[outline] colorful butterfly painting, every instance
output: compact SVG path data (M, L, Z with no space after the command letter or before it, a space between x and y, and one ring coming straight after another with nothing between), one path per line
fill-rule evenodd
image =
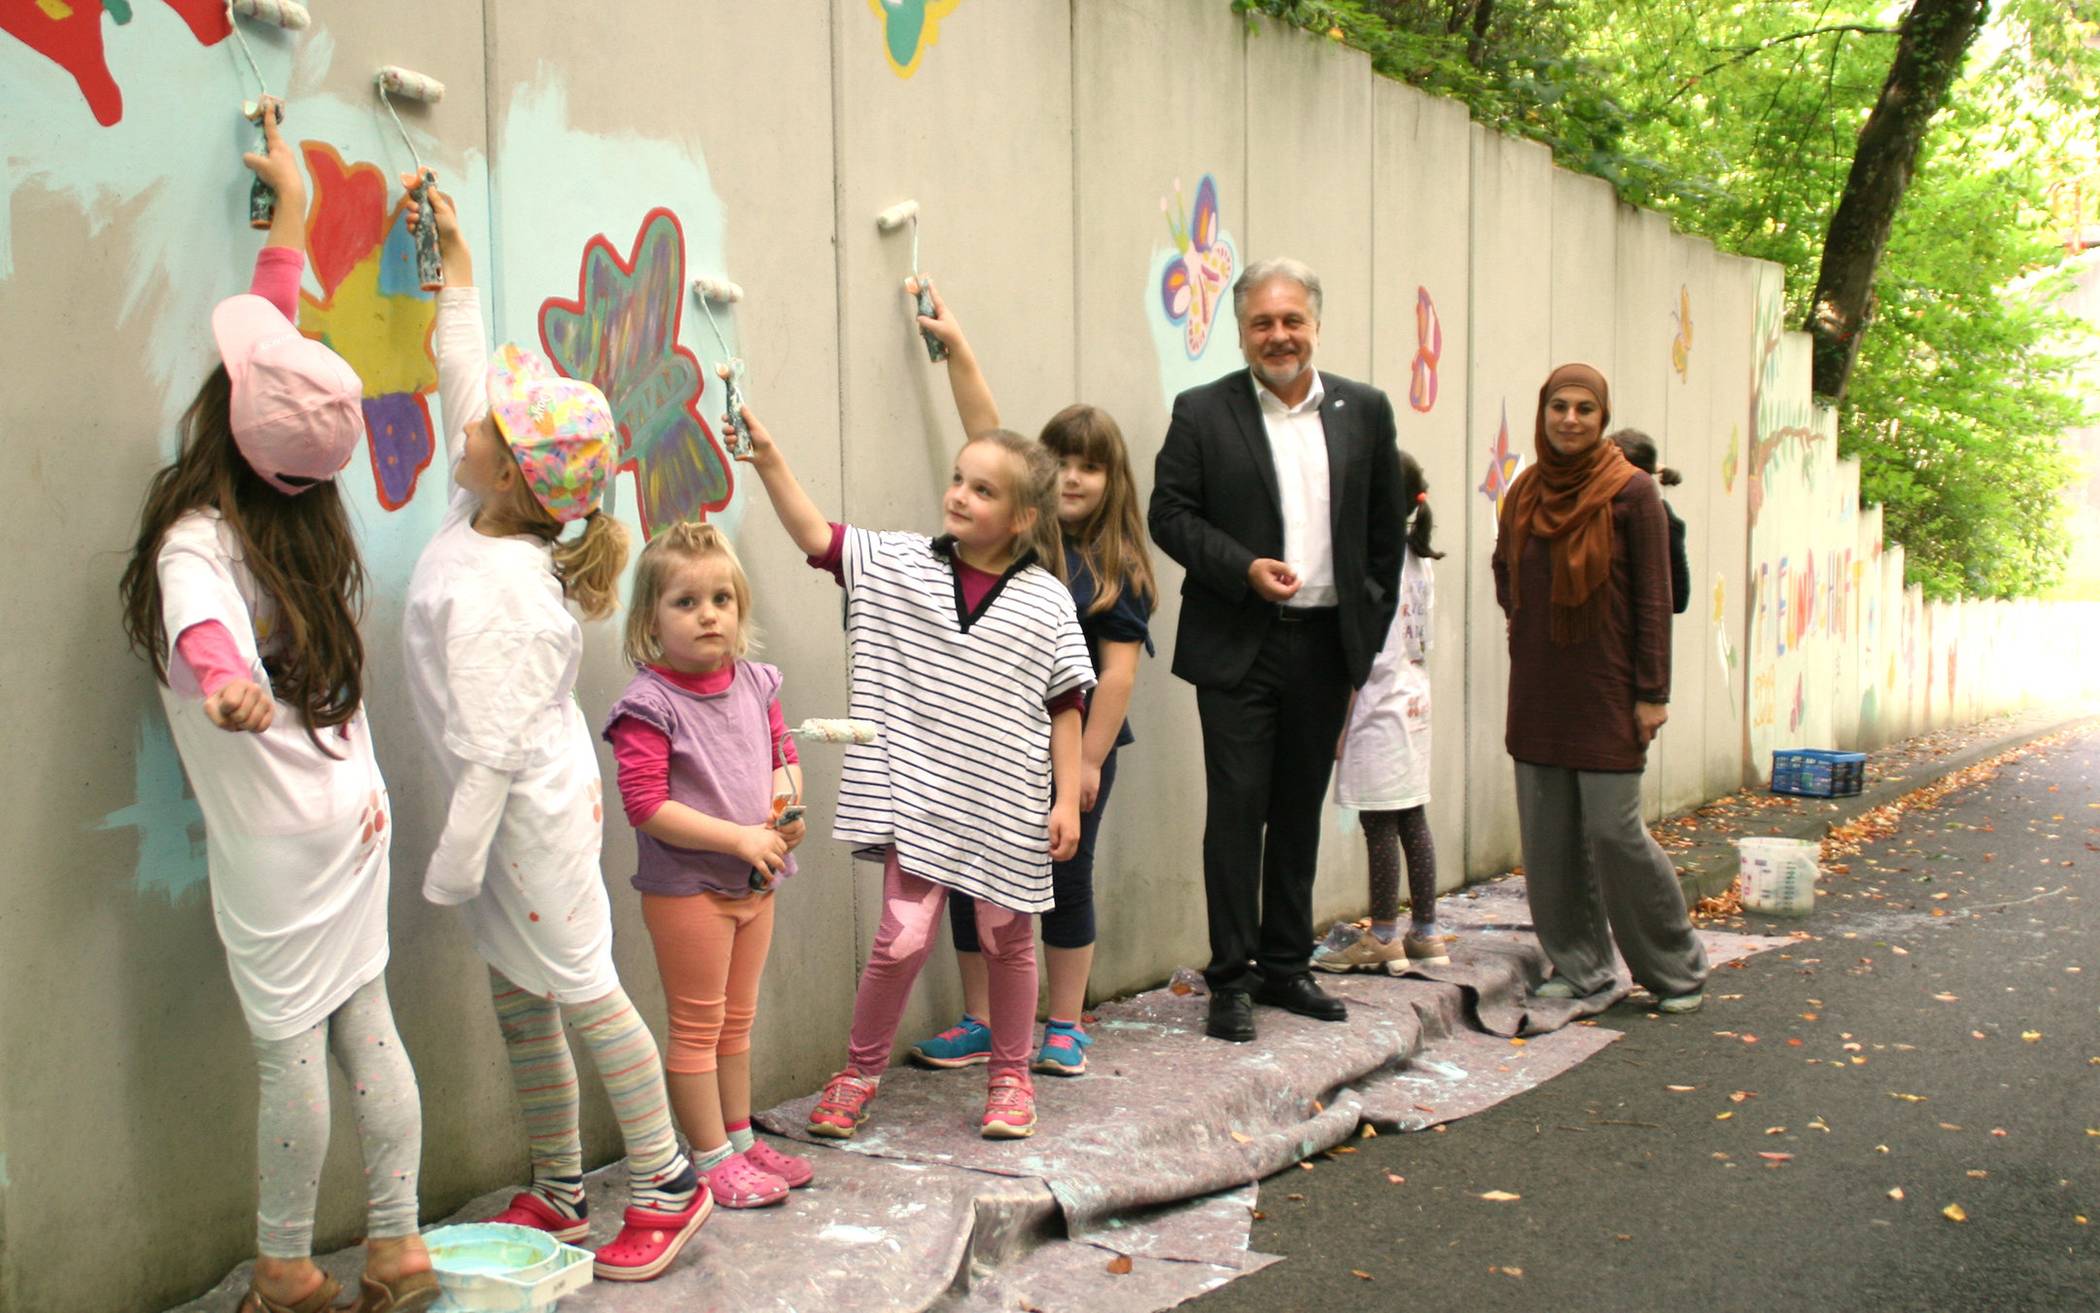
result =
M1510 448L1506 401L1503 402L1497 438L1489 451L1490 461L1484 480L1477 490L1494 504L1499 515L1504 500L1522 465L1522 454Z
M1236 257L1229 238L1222 232L1216 183L1208 173L1199 181L1193 215L1183 210L1181 184L1177 178L1173 203L1162 197L1160 204L1179 255L1170 261L1162 275L1160 290L1164 311L1171 322L1184 329L1188 359L1198 359L1207 347L1217 314L1235 275Z
M1724 455L1721 467L1725 494L1732 494L1734 483L1739 469L1740 447L1740 425L1731 427L1728 446Z
M886 54L893 71L901 78L909 78L915 73L926 50L937 42L940 22L959 6L962 0L869 0L870 9L883 20Z
M1689 356L1693 341L1693 327L1688 286L1680 285L1680 309L1671 315L1677 326L1677 332L1671 344L1671 357L1673 367L1683 381L1687 376Z
M1443 343L1440 319L1432 298L1426 287L1418 286L1417 303L1415 313L1418 343L1411 367L1409 398L1411 407L1419 412L1428 413L1435 403L1438 389L1438 368Z
M564 376L590 381L608 396L620 438L619 469L633 474L638 493L638 515L645 538L677 521L698 518L727 506L733 485L729 462L698 410L704 379L697 357L678 341L685 299L685 236L676 214L660 206L644 216L629 257L624 261L602 233L585 244L576 299L549 298L540 305L539 332L547 357Z
M0 0L0 29L60 66L72 77L97 122L104 127L113 125L122 119L123 98L104 51L104 16L115 26L128 26L134 17L132 0ZM230 34L230 18L225 0L166 0L201 46L212 46Z

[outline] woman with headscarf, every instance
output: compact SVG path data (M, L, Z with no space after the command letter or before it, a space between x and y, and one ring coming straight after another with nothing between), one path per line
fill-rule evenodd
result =
M1540 997L1587 997L1614 985L1613 939L1639 985L1653 993L1662 1012L1693 1012L1703 1000L1707 958L1691 928L1675 867L1648 833L1641 812L1645 747L1666 720L1671 668L1671 587L1667 523L1657 485L1602 436L1610 420L1609 386L1599 371L1582 363L1555 368L1540 390L1535 422L1535 462L1517 477L1503 503L1493 564L1498 600L1507 617L1511 668L1505 746L1514 760L1521 839L1533 925L1556 973L1539 991Z

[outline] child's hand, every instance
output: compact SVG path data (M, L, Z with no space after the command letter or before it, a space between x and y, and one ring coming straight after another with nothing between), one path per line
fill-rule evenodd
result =
M433 181L428 193L431 199L432 218L435 223L440 246L448 251L452 248L464 249L465 243L453 198L448 194L438 190ZM416 190L422 181L416 173L404 172L398 176L408 197L405 207L409 228L412 233L418 231L422 218L421 207L416 198Z
M1075 799L1069 802L1060 802L1053 805L1049 818L1050 854L1056 862L1067 860L1075 854L1080 840L1080 819L1078 803Z
M756 870L762 871L769 877L778 875L783 868L788 847L781 832L764 825L741 827L735 853Z
M270 694L253 681L238 678L230 680L204 700L205 712L214 725L229 732L263 732L269 728L274 718L274 700Z
M767 466L780 458L780 451L765 427L753 414L749 406L740 407L740 413L751 434L751 451L747 454L735 458L761 468ZM716 366L717 375L725 381L731 377L731 367L724 363ZM726 433L732 430L730 418L726 413L719 420L720 429Z
M260 102L261 127L265 138L264 151L243 154L243 163L275 192L280 206L289 206L303 214L306 201L305 181L294 149L282 138L278 122L282 102L266 96Z
M799 818L791 822L777 827L774 832L783 840L785 850L790 852L797 848L806 835L807 828L805 819Z
M1093 812L1098 798L1101 775L1101 765L1082 761L1081 770L1080 811L1083 815Z
M931 287L930 291L937 317L915 316L918 326L945 345L951 354L968 350L968 344L958 322L937 287ZM917 277L907 277L903 286L909 297L916 298L920 289Z

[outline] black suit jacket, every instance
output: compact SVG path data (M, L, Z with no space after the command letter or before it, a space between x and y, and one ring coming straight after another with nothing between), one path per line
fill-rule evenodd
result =
M1172 671L1197 686L1229 688L1243 680L1276 616L1277 606L1261 599L1247 580L1248 567L1256 558L1283 558L1283 525L1275 467L1250 372L1243 369L1177 396L1166 438L1157 459L1148 522L1156 543L1186 570ZM1320 410L1328 451L1332 545L1343 652L1351 685L1360 687L1392 623L1404 542L1395 418L1390 399L1376 388L1323 372L1325 395Z

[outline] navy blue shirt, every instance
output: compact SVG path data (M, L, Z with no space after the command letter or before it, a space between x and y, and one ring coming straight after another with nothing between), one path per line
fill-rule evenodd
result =
M1098 678L1101 668L1100 646L1105 642L1140 642L1148 655L1155 654L1148 627L1150 607L1127 580L1113 603L1098 613L1088 614L1099 590L1097 580L1080 551L1068 541L1064 547L1067 580L1094 670ZM1115 745L1119 748L1135 741L1127 718L1119 732Z

